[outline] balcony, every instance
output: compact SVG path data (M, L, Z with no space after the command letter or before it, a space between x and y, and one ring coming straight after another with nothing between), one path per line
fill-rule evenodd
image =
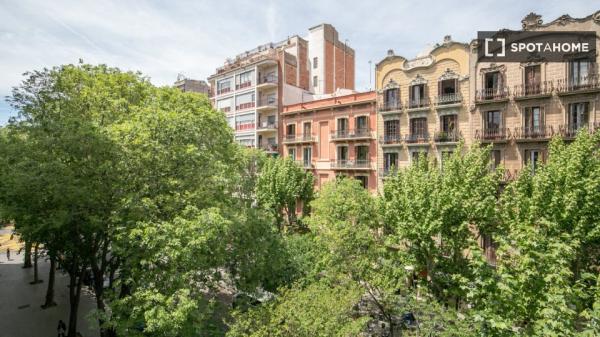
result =
M223 107L218 109L220 110L220 111L224 113L229 113L231 111L231 107Z
M507 87L503 87L499 88L491 88L481 89L476 91L475 102L477 104L483 104L508 101L509 93Z
M257 132L268 132L277 131L278 126L277 123L278 122L260 121L257 128Z
M540 83L528 84L524 84L518 85L514 87L513 95L515 100L522 100L536 98L540 98L551 97L553 89L553 81L545 81Z
M316 141L316 137L315 136L311 134L305 135L299 135L291 134L285 136L283 142L286 144L296 144L307 143L311 143Z
M379 175L384 179L391 176L397 175L398 171L397 165L392 167L385 168L387 167L385 167L380 169L379 171Z
M563 79L559 80L557 86L557 91L558 95L565 95L578 94L583 93L596 92L600 91L600 82L598 74L592 74L590 75L575 79L571 78Z
M482 142L507 142L509 130L506 128L487 128L482 130L478 129L475 133L475 139L479 140Z
M405 140L408 146L415 145L429 145L430 137L428 133L415 133L417 134L412 134L406 135Z
M278 83L278 76L274 75L267 75L259 77L257 87L259 89L270 88L277 87Z
M239 90L251 87L252 86L252 82L251 81L247 81L239 84L236 84L236 90Z
M435 105L438 107L453 106L459 105L462 101L462 95L459 93L448 93L450 94L445 94L437 96L436 99Z
M258 111L262 111L276 109L278 108L278 102L277 97L267 97L259 99L257 109Z
M354 130L338 130L331 133L331 140L334 141L348 140L367 139L371 139L371 129L365 128L362 128Z
M439 131L434 134L434 141L437 143L454 143L459 142L462 138L462 134L457 130L454 130L450 131Z
M295 162L300 166L306 169L310 169L314 168L314 166L311 161L312 160L296 160Z
M366 159L358 159L356 160L332 160L330 166L331 169L342 170L371 170L371 164L370 160Z
M586 124L574 125L568 124L564 125L560 125L558 130L558 134L567 139L572 139L576 137L578 132L585 130L591 132L595 131L600 130L600 123L598 122L591 124L584 123Z
M253 108L255 107L255 102L248 102L246 103L242 103L238 105L236 105L236 110L243 110Z
M378 110L381 115L402 113L401 112L403 107L401 103L399 102L381 102L379 105Z
M382 136L380 136L380 143L382 147L389 146L397 146L401 144L402 142L402 137L398 134L386 134Z
M409 100L407 104L407 108L409 112L415 111L419 111L428 110L431 108L431 103L429 99L430 98L421 98L419 99Z
M550 126L539 126L537 127L520 127L514 130L514 136L516 140L521 142L534 141L543 141L548 140L553 137L554 133L554 129Z
M263 143L259 145L259 147L260 149L268 153L277 153L278 151L278 144L272 143Z

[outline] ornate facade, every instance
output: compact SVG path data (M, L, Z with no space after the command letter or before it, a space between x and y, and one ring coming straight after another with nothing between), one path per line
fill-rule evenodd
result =
M453 151L460 140L464 139L467 145L471 143L472 131L468 108L470 100L469 71L470 57L468 44L454 42L448 35L442 43L416 58L411 60L396 55L390 50L387 57L376 65L376 86L378 97L377 129L378 133L378 173L380 190L386 176L399 167L406 167L423 155L432 156L443 162L445 156Z

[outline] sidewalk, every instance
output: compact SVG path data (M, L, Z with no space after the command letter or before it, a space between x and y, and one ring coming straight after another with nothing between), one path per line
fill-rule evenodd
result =
M69 315L68 284L68 276L57 270L55 288L55 302L59 305L45 310L40 309L40 305L44 303L49 267L49 263L42 258L38 260L40 278L45 282L34 285L28 283L33 280L33 268L22 269L22 261L24 254L17 255L15 250L11 252L11 261L6 261L6 246L0 248L0 337L57 337L57 326L60 319L67 323ZM82 290L82 297L79 310L78 328L84 337L99 337L97 321L88 319L86 315L96 307L93 298Z

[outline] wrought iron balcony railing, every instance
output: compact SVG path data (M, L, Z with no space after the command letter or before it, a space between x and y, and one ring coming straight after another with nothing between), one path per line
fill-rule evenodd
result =
M303 160L296 160L296 163L300 166L304 168L313 168L313 165L311 160L305 159L301 159Z
M267 152L277 152L278 150L278 144L268 143L263 143L259 145L259 148Z
M276 122L263 121L259 122L257 129L259 130L272 129L277 129L278 127L277 122Z
M554 129L550 126L545 126L544 125L540 126L533 127L527 126L523 126L518 128L514 130L514 138L524 140L533 139L547 139L551 138L554 134Z
M277 97L265 97L267 98L262 98L258 100L258 107L272 107L276 108L277 106Z
M408 109L414 109L425 108L430 107L431 103L429 99L430 98L425 97L423 98L417 99L413 99L409 100L407 105L408 107Z
M381 102L378 108L379 112L380 112L401 111L403 107L401 103L399 102Z
M481 140L498 141L502 141L507 140L509 131L509 129L505 128L486 128L482 130L480 129L476 130L475 135L475 139Z
M462 95L459 93L448 93L450 94L445 94L437 96L436 99L436 103L434 103L438 106L453 104L462 102Z
M405 139L406 143L411 144L427 143L430 141L430 137L428 133L419 133L415 134L412 134L406 135Z
M583 92L600 90L600 80L598 74L592 74L576 78L568 78L559 80L557 86L557 92L560 94Z
M287 143L296 143L309 142L313 142L317 139L314 135L310 134L289 134L284 137L284 142Z
M516 99L523 98L538 96L543 95L551 95L553 90L553 81L544 81L539 83L528 83L517 85L514 88L513 94Z
M380 136L380 143L383 144L399 144L402 142L402 138L400 134L385 134L382 136Z
M457 142L462 138L462 134L457 130L454 130L450 131L439 131L434 134L434 141L438 143L447 142Z
M497 88L488 88L477 90L475 98L476 102L480 103L485 102L503 100L508 99L509 92L506 87L499 87Z
M347 129L337 130L331 133L331 139L333 140L346 139L350 139L367 138L371 137L371 132L372 130L368 128L360 128L358 129Z
M267 75L259 77L258 82L259 86L261 84L277 84L278 82L278 76L276 75Z
M357 159L355 160L331 160L330 166L334 169L369 169L371 168L371 164L370 160L366 159Z

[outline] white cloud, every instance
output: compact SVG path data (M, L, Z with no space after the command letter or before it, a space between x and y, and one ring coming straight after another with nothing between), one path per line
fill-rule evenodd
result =
M18 84L24 71L66 63L73 63L82 57L86 62L104 63L124 69L139 70L151 77L154 83L160 85L171 84L180 71L190 77L202 79L210 75L227 58L266 42L280 40L295 34L305 35L309 27L324 22L332 23L339 30L341 40L348 39L356 52L356 87L360 90L366 89L369 83L369 59L374 64L384 57L386 50L392 48L396 53L409 57L414 56L428 44L441 41L444 35L451 34L454 39L467 42L475 36L477 30L493 30L501 28L519 28L521 19L532 10L540 14L548 21L566 13L578 18L598 10L591 1L584 0L571 1L553 0L544 2L516 0L503 1L471 0L459 2L411 1L281 1L255 2L238 0L218 1L131 1L107 0L103 1L71 0L44 1L20 0L16 1L0 1L0 97L7 95L11 87ZM6 118L7 105L0 103L0 125Z

